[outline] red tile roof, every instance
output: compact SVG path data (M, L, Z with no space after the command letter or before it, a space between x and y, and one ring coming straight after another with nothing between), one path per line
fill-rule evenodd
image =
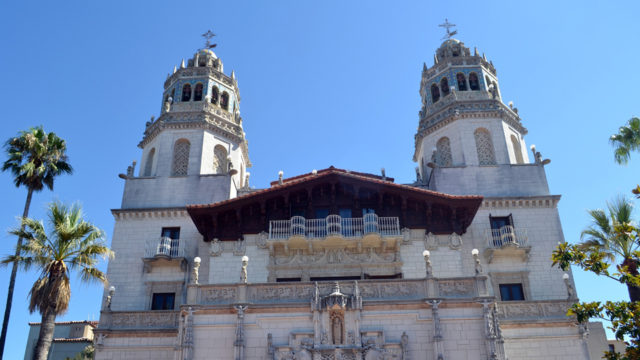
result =
M453 195L402 184L397 184L393 182L393 178L385 178L388 180L382 180L382 177L376 175L357 172L332 167L322 170L318 170L316 175L309 173L285 179L283 179L283 184L279 185L278 181L272 182L270 188L262 189L234 198L210 204L187 205L187 209L200 209L216 207L227 204L285 189L304 182L328 176L334 174L375 183L400 189L438 197L445 199L472 200L480 200L484 197L477 195Z

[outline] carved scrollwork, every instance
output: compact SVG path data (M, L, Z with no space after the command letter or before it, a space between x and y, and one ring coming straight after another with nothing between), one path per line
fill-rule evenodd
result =
M263 249L267 248L267 245L268 233L264 231L263 231L258 234L257 241L256 243L259 248Z
M425 241L425 248L429 250L432 250L437 248L438 246L438 242L436 236L432 233L430 232L425 235L424 243Z
M233 254L237 256L241 256L245 255L246 247L245 241L243 241L240 237L236 242L234 246Z
M442 280L438 281L438 291L440 296L449 297L458 297L475 296L475 285L474 280L461 279L459 280Z
M201 299L202 303L207 304L211 304L231 302L236 299L236 287L216 287L214 288L203 288L201 291Z

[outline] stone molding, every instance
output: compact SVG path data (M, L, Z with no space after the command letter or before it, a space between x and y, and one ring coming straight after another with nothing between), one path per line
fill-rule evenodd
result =
M112 214L116 220L134 219L157 218L185 218L189 217L186 208L162 208L152 209L146 208L148 209L111 209Z
M520 321L529 322L548 322L549 320L570 321L575 321L575 317L571 316L567 316L567 310L572 306L573 302L565 300L558 301L556 300L550 300L546 301L518 301L498 302L497 309L497 314L501 322L516 322Z
M103 312L103 318L107 316L107 319L101 319L100 325L101 329L177 329L179 325L180 315L180 311L160 310L142 311L134 312L130 311L120 312Z
M481 209L486 208L494 209L497 208L556 208L558 203L561 199L561 195L552 195L550 196L519 198L493 198L485 197L481 204Z

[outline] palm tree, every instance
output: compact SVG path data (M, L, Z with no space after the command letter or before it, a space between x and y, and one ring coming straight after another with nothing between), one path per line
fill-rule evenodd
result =
M635 238L629 233L618 230L632 225L632 219L633 205L629 200L624 197L620 196L612 202L607 202L607 211L599 209L587 211L592 219L592 224L581 233L581 247L588 254L591 252L599 252L603 254L609 262L614 263L621 260L619 266L627 266L630 273L634 275L638 275L638 263L632 254L640 248ZM631 285L627 285L629 294L631 301L640 301L640 288Z
M5 144L8 158L2 165L2 171L10 171L14 175L15 187L26 186L28 191L23 213L23 218L27 218L32 197L34 191L41 191L45 186L52 191L55 176L65 173L72 173L72 168L67 162L66 143L53 132L47 134L41 126L21 132L15 137L8 140ZM2 328L0 335L0 359L2 359L11 309L17 269L17 264L13 264L11 273ZM23 239L19 237L17 243L15 256L18 256Z
M42 222L28 218L23 218L21 228L12 231L11 233L25 240L16 255L10 256L2 260L2 264L12 263L20 266L27 270L34 266L40 270L40 275L29 292L30 301L29 308L31 313L37 310L42 316L39 336L33 358L35 360L46 360L53 336L56 316L65 312L68 308L70 296L69 273L72 269L79 271L81 280L88 282L95 281L106 283L106 275L95 267L99 259L113 256L112 252L105 244L103 231L92 224L84 221L81 208L77 205L71 207L55 202L50 204L48 214L51 231L47 234Z
M640 118L636 117L632 117L628 122L627 125L620 128L618 133L611 136L610 139L611 144L615 147L614 154L615 161L619 164L627 164L630 158L631 152L640 150Z

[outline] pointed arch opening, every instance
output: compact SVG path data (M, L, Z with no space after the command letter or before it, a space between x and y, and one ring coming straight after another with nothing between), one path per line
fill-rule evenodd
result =
M153 162L155 154L155 148L152 148L149 152L146 159L143 173L142 177L143 176L147 177L152 176L152 170Z
M190 142L186 139L180 139L175 142L173 151L172 174L174 176L186 176L188 172L188 167L190 148Z
M182 89L182 96L181 101L190 101L191 97L191 90L192 92L191 85L189 84L185 84Z
M438 166L444 167L448 167L452 166L452 154L451 152L450 141L448 137L442 137L437 141L436 146L436 162Z
M194 101L201 101L203 96L203 84L201 83L197 83L194 90Z
M479 83L478 76L475 72L473 72L469 74L469 84L470 90L474 91L480 89Z
M216 174L227 174L227 158L228 154L226 148L221 145L216 145L214 148L214 158L213 169Z
M438 101L440 97L440 92L438 87L436 84L432 84L431 87L431 92L432 102L434 103Z
M462 73L457 73L456 78L458 89L458 91L466 91L467 89L466 78L464 74Z
M220 105L223 109L228 111L229 103L229 94L225 91L224 91L221 96L220 101Z
M478 128L473 134L475 138L476 142L476 149L478 152L478 163L481 165L496 165L496 155L493 149L493 142L491 139L491 134L488 129L482 128Z
M516 163L519 164L524 164L524 161L520 142L516 136L512 134L511 136L511 140L514 154L516 159Z
M448 95L450 92L450 90L448 80L446 77L443 77L440 82L440 86L441 92L443 97Z
M211 103L217 105L219 100L219 92L218 88L214 85L212 86L211 99Z

